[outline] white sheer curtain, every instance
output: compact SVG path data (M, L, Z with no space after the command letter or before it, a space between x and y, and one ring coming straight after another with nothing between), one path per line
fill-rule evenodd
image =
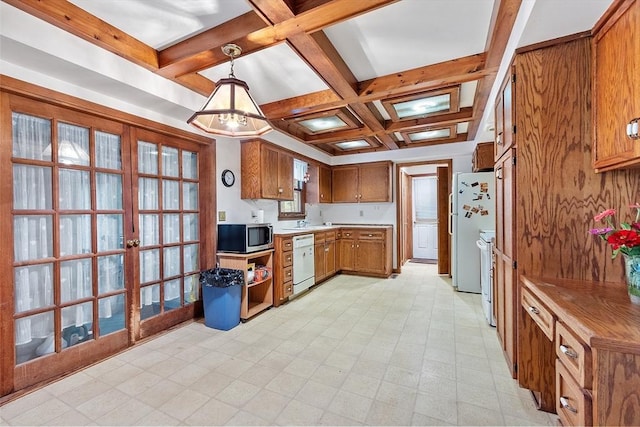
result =
M12 113L13 157L46 161L51 160L51 124L50 120L18 113Z

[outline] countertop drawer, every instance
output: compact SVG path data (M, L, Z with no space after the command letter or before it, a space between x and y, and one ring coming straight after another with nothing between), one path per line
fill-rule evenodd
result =
M386 236L385 232L383 231L371 230L359 230L358 234L358 238L361 240L384 240Z
M292 280L289 280L284 283L283 284L283 298L287 298L293 294L293 284Z
M292 273L292 266L288 266L283 268L283 283L285 283L285 285L288 281L292 281L293 278Z
M552 315L547 309L527 288L522 288L521 305L541 329L550 341L554 341L554 319Z
M560 360L556 360L556 410L562 424L566 426L584 426L593 425L592 422L593 417L591 396L577 384Z
M339 237L342 238L355 238L357 233L356 230L350 229L342 229L339 233Z
M314 235L314 243L317 244L324 244L326 237L326 233L324 232L315 232Z
M591 353L590 349L579 340L561 323L557 321L556 326L556 335L555 344L557 357L562 363L566 369L582 388L592 388L592 372Z
M329 231L325 232L325 241L335 241L336 239L336 232L334 229L333 231Z
M291 251L286 251L282 253L282 267L288 267L292 266L293 260L293 252Z
M285 237L287 238L282 238L281 243L281 247L279 248L283 251L288 251L293 249L293 241L292 237Z

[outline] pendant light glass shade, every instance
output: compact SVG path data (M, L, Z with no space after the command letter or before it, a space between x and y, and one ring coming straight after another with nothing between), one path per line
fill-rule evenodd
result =
M214 90L202 108L191 116L187 122L205 132L230 137L244 137L259 136L273 130L257 104L250 95L248 85L243 81L235 78L233 74L233 60L241 51L239 47L234 45L223 47L223 52L231 57L231 73L228 78L219 80Z

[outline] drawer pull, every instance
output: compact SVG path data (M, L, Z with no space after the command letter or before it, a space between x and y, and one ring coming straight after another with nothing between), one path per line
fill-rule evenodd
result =
M576 359L578 358L578 354L572 349L571 348L564 345L560 345L559 348L562 353L571 358Z
M573 413L577 413L578 412L577 409L576 409L570 405L569 400L569 399L563 396L561 396L559 400L562 407L563 408L568 410Z
M528 308L530 312L534 314L538 314L540 313L538 309L537 308L533 306L529 306L529 308Z

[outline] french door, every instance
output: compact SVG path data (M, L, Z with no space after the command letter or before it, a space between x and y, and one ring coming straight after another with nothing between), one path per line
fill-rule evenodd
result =
M1 335L3 374L13 365L11 389L16 390L94 362L125 348L136 340L193 317L199 296L198 278L203 256L201 245L201 145L132 127L102 118L18 97L11 97L11 112L3 111L3 125L10 121L10 131L2 130L3 140L10 135L11 144L2 145L0 159L10 159L10 170L11 196L2 197L1 206L10 206L10 213L3 211L2 217L11 217L11 226L2 229L11 237L1 247L9 249L11 279L2 284L2 297L10 295L10 314L4 313L2 321L11 320ZM4 379L2 389L7 390L9 380Z

